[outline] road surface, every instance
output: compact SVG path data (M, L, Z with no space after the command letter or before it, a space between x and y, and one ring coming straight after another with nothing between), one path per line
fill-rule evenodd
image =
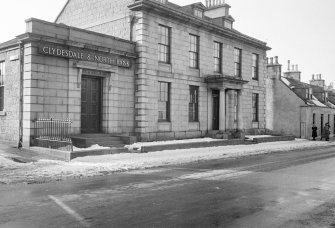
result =
M326 149L286 152L253 156L245 158L222 160L217 160L178 166L160 168L116 174L106 177L94 178L37 185L0 185L0 228L79 227L201 227L305 227L335 227L335 148L324 148Z

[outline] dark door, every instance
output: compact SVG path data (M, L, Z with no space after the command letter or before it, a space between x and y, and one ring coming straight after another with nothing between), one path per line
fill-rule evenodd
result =
M320 127L321 131L321 136L323 133L323 128L324 116L325 115L321 114L321 129Z
M101 133L101 96L102 92L101 87L102 82L100 78L94 77L89 77L83 76L82 79L81 102L81 132L85 134L86 133Z
M220 109L220 91L218 90L214 90L212 91L213 101L213 130L219 130L219 125Z

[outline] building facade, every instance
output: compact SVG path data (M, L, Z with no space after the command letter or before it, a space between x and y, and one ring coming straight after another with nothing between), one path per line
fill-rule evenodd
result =
M234 19L229 13L230 6L223 1L207 1L207 6L197 3L182 7L163 0L159 1L151 0L129 0L125 1L105 0L98 0L93 2L88 0L69 0L55 22L131 40L136 43L137 58L134 80L134 132L140 141L149 141L163 139L178 139L204 136L210 132L220 131L228 134L233 131L261 132L266 130L265 102L266 62L266 53L269 49L264 42L242 34L233 28Z
M292 66L289 61L287 71L282 74L282 65L278 63L278 57L271 58L268 65L267 98L267 127L275 133L285 135L293 135L299 138L311 139L312 135L312 127L314 123L318 130L318 135L320 138L325 124L329 122L331 129L331 135L334 135L335 123L335 93L328 88L320 75L312 76L312 80L308 83L301 82L301 73L296 65Z
M133 42L106 35L62 25L34 19L27 19L27 32L13 40L0 45L0 73L1 77L0 98L0 122L1 126L0 139L13 142L18 142L26 147L30 146L36 129L35 122L39 119L56 119L63 120L70 119L72 123L69 134L74 135L88 133L115 133L132 132L134 128L134 73L136 56L135 51L135 46Z

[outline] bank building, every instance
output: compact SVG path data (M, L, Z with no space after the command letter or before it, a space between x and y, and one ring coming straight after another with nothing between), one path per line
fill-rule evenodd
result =
M225 1L215 0L183 6L176 5L166 0L68 0L61 12L53 23L31 18L26 21L26 32L10 41L0 44L1 85L0 90L0 139L20 143L25 147L29 147L45 136L48 126L54 126L52 120L57 120L58 131L67 133L73 137L94 134L120 136L124 140L148 141L202 137L209 135L229 138L237 132L260 133L266 131L266 51L270 49L265 42L246 35L234 29L234 20L230 13L230 7Z

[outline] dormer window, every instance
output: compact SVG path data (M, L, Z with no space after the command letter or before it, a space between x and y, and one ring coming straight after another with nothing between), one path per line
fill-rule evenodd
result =
M155 0L163 4L166 4L166 0Z
M310 97L310 90L308 89L306 89L306 99L309 99Z
M232 29L232 22L228 21L225 21L224 23L224 27L229 28L227 29Z
M322 95L322 100L323 102L327 102L328 94L327 92L323 92Z
M203 18L203 14L204 14L203 10L196 8L194 10L194 15L200 18Z

